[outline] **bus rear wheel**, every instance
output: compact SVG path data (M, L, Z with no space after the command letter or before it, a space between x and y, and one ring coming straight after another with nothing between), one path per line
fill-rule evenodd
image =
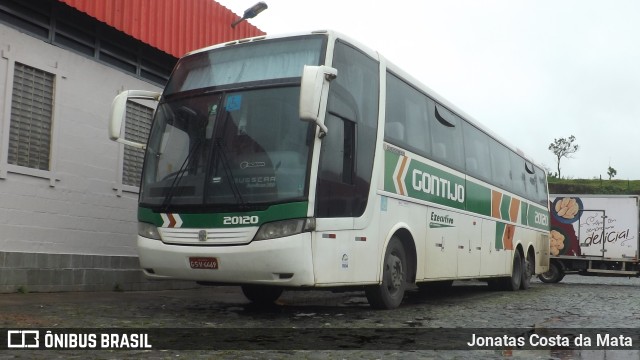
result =
M523 278L524 266L520 252L516 250L514 253L513 260L512 273L510 277L489 280L488 284L491 289L509 291L515 291L520 289L522 282Z
M523 267L522 278L520 287L522 290L526 290L530 288L531 280L535 271L535 260L533 254L528 253L523 263Z
M403 299L406 287L407 277L407 260L405 250L398 237L393 236L386 250L383 266L382 284L366 288L365 292L370 306L376 309L393 309L398 307L401 303Z
M242 285L241 288L243 293L248 300L255 304L260 305L266 305L273 304L280 296L283 292L283 288L275 286L251 285Z

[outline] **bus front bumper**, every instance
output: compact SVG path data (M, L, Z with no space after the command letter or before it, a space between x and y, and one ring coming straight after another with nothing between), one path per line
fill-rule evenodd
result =
M246 245L226 246L191 246L166 244L161 241L138 236L137 242L141 266L146 276L151 279L168 279L187 280L225 284L252 284L275 285L294 287L314 285L313 265L311 249L311 233L303 233L288 237L268 240L254 241Z

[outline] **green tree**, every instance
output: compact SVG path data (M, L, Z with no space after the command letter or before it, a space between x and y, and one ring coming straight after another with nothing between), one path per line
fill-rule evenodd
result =
M560 162L563 157L571 158L571 155L579 150L579 144L574 144L575 140L575 136L571 135L568 139L562 138L556 139L550 144L548 149L553 152L556 157L557 161L557 177L561 179L561 173Z
M617 171L613 168L610 166L608 167L608 171L607 173L609 177L609 181L610 180L617 175Z

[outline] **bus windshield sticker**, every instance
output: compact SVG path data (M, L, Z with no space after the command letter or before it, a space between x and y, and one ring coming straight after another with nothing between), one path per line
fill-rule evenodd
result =
M236 111L241 109L242 101L242 95L231 95L227 97L226 105L225 106L225 110L229 112Z
M212 116L216 116L217 112L217 107L218 107L217 103L213 103L209 108L209 113L207 114L211 117Z

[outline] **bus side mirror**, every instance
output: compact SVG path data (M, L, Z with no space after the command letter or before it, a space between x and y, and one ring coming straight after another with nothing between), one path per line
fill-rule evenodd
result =
M144 149L147 145L127 140L126 140L122 134L123 125L126 115L126 104L129 99L141 99L146 100L159 101L161 94L157 92L141 90L127 90L129 91L124 91L115 97L111 107L110 121L109 126L109 138L114 141L134 147Z
M337 69L326 66L309 66L305 65L303 71L301 86L299 110L299 116L301 120L315 123L321 129L319 137L322 138L326 135L328 131L327 127L323 123L324 118L320 113L320 109L326 105L329 85L329 82L337 77Z

